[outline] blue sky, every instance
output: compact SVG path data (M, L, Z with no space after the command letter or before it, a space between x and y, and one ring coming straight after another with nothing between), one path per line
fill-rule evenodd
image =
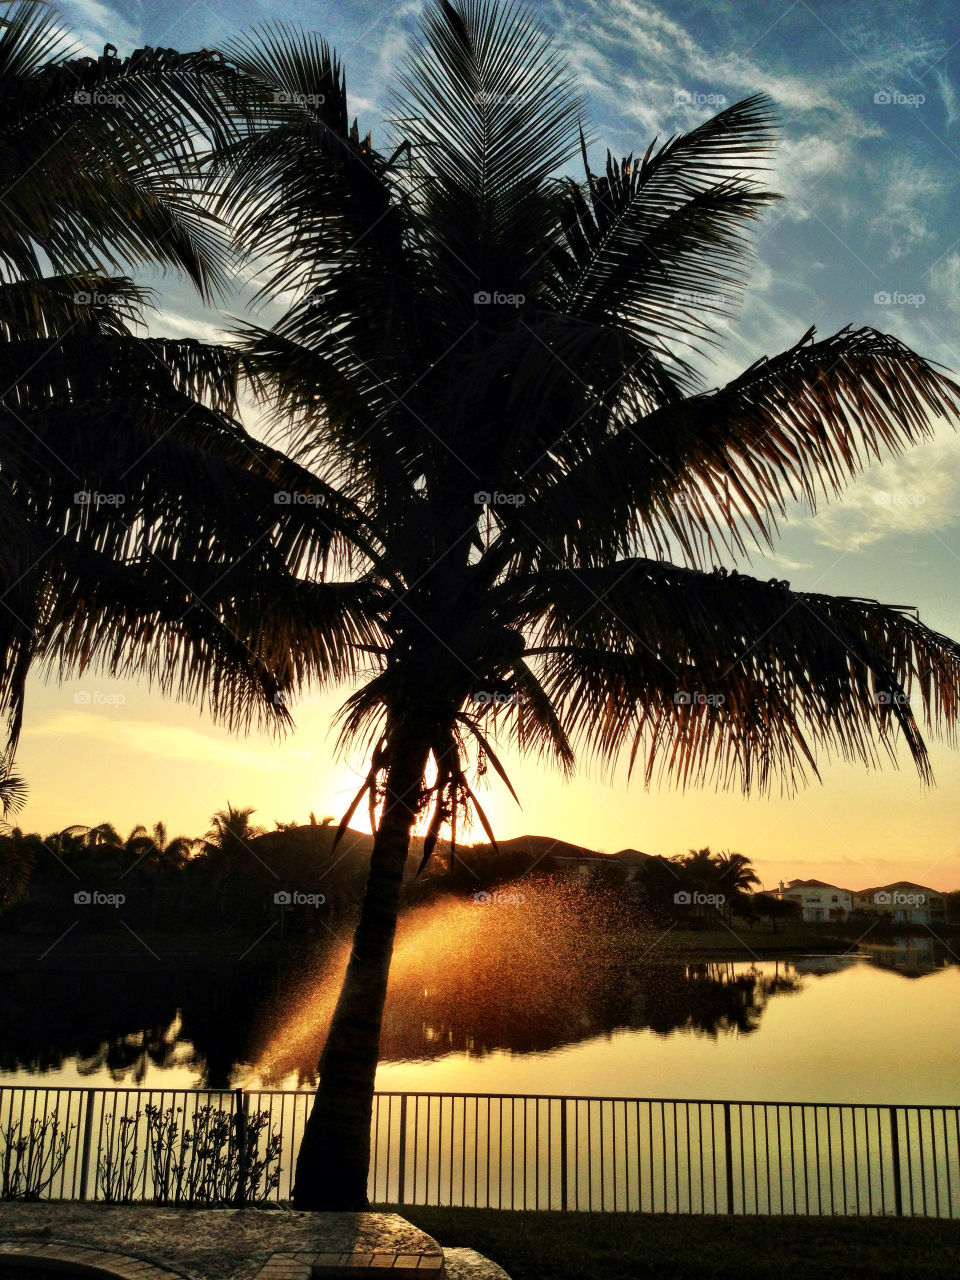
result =
M960 371L960 9L948 3L862 3L858 0L651 4L638 0L537 0L530 7L564 47L588 102L597 163L608 145L617 153L643 150L653 138L689 128L725 104L763 89L779 106L784 133L768 182L786 197L759 226L753 279L707 381L723 383L760 356L789 347L813 324L823 336L849 323L892 332L926 356ZM816 513L793 511L775 556L743 567L759 576L787 578L798 588L868 596L918 606L926 623L960 637L960 436L945 427L930 444L868 471L838 502ZM95 53L108 39L124 53L143 43L187 49L215 46L268 20L299 23L325 34L344 59L354 113L375 135L389 107L388 86L421 10L421 3L224 0L122 0L59 0L64 23ZM124 751L144 753L142 799L148 805L149 759L164 758L157 739L180 732L183 759L196 758L205 787L219 786L218 794L171 798L172 823L193 828L228 796L237 802L263 765L263 743L232 743L186 708L160 709L157 699L130 688L126 725L140 724ZM35 787L25 818L50 828L63 821L148 819L131 797L97 796L94 813L76 812L84 792L61 787L53 804L54 760L79 770L89 728L71 729L64 694L36 686L20 761ZM619 786L610 791L590 785L581 804L564 809L566 830L549 826L559 800L521 816L503 805L504 835L535 828L610 848L644 844L643 824L673 832ZM908 768L876 792L879 803L894 796L904 836L932 823L943 839L960 817L960 757L943 749L934 756L941 787L934 798L923 797ZM843 847L867 854L841 820L846 797L867 795L840 764L803 801ZM182 285L165 280L153 332L213 337L222 316L203 309ZM283 776L301 778L330 758L312 742L330 708L306 711ZM598 803L642 828L631 838L589 839ZM717 801L724 831L709 842L740 847L736 815L748 804L732 797ZM295 800L293 791L277 804L332 812L336 798ZM694 842L702 832L676 823L673 852ZM775 840L796 849L785 810ZM292 816L272 809L273 788L259 805L266 819ZM960 843L946 855L960 885ZM240 297L226 309L241 313Z

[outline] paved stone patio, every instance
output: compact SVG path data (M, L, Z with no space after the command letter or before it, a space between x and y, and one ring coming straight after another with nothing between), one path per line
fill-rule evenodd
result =
M118 1280L343 1280L392 1275L454 1280L510 1280L499 1267L468 1249L449 1249L449 1262L445 1270L443 1250L432 1238L396 1213L300 1213L286 1209L202 1210L139 1205L117 1206L71 1201L46 1201L34 1203L0 1203L0 1262L30 1258L61 1274L88 1267L91 1274Z

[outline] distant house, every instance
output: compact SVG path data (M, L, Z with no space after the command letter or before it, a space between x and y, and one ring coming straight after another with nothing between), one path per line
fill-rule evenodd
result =
M946 921L946 906L945 895L925 886L905 881L862 890L854 895L855 909L866 914L890 917L894 922L927 924Z
M603 854L585 851L574 855L552 855L551 862L555 871L570 878L588 880L597 875L612 877L624 882L630 882L636 878L638 870L652 856L633 849L625 849L613 854Z
M551 860L554 871L568 878L587 881L598 875L613 875L624 880L628 878L628 867L618 861L614 855L591 853L585 853L580 855L566 856L554 855Z
M832 920L844 920L853 908L854 895L851 891L815 879L803 880L794 879L786 885L781 882L779 896L782 900L792 901L801 907L803 922L824 922Z

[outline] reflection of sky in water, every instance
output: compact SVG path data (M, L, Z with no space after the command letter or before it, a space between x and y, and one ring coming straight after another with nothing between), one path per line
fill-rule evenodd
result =
M403 921L397 940L378 1076L379 1089L797 1100L956 1103L960 1095L960 966L937 968L925 939L912 939L908 946L870 948L870 958L811 956L791 960L686 965L678 959L638 968L607 905L572 888L532 897L520 907L483 907L457 899L419 910ZM225 1085L230 1062L253 1056L257 1064L234 1071L232 1083L290 1088L312 1073L339 984L346 949L330 958L327 979L302 977L285 984L281 1005L258 996L259 1013L242 1028L220 1027L216 1046ZM126 1035L103 1051L35 1076L22 1071L0 1075L5 1083L190 1087L204 1082L207 1025L196 1014L193 1021Z

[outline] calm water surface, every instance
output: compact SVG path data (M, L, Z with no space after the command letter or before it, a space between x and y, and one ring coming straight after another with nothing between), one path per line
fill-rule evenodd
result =
M951 957L915 943L851 957L804 957L733 964L656 962L622 970L613 965L578 974L568 968L533 974L491 950L491 972L465 978L455 965L434 971L418 950L414 964L400 945L384 1029L384 1057L377 1078L381 1090L960 1104L960 967ZM83 974L24 992L20 1005L8 990L0 999L0 1084L175 1087L251 1085L309 1087L337 983L336 977L287 980L281 993L231 989L227 983L202 995L188 979L134 980L107 975L115 997L111 1002L103 981Z

